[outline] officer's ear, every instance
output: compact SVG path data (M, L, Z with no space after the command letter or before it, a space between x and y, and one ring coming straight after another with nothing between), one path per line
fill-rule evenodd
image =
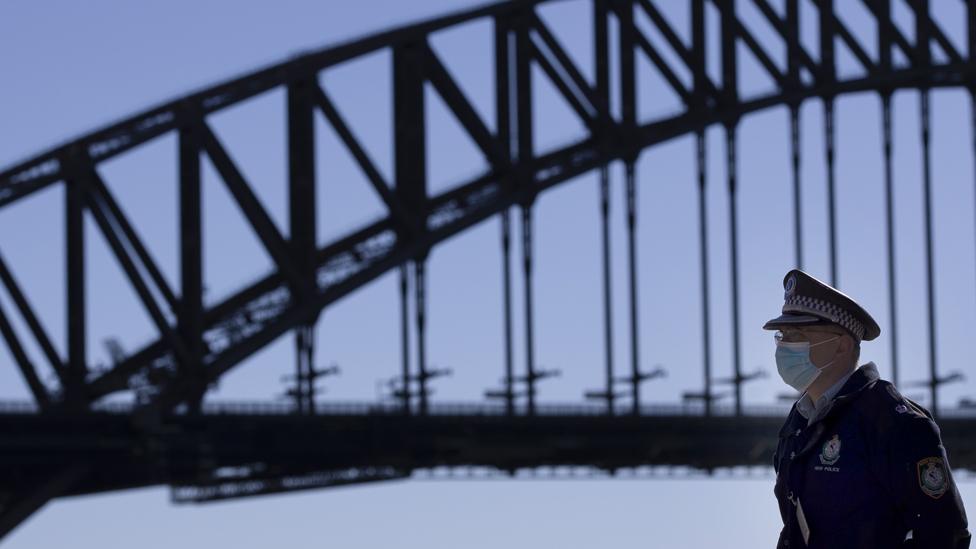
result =
M845 354L851 353L853 350L855 345L854 338L849 334L844 333L840 340L840 345L838 351Z

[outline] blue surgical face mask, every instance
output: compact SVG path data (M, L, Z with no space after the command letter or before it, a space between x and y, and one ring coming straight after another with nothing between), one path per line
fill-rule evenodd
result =
M833 341L842 337L838 335L831 339L812 344L806 341L802 342L786 342L777 340L775 358L778 372L785 383L799 392L805 391L824 370L836 361L832 360L821 368L817 368L810 359L810 347Z

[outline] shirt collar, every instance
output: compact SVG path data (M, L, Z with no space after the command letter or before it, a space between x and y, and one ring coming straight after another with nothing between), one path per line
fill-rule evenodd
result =
M872 362L868 362L854 371L848 381L835 396L838 398L846 397L863 389L880 378L876 365Z
M811 422L824 412L828 405L841 390L855 373L862 369L871 370L876 374L876 367L873 362L869 362L850 372L836 382L822 393L815 403L805 391L801 396L796 403L796 408L798 413ZM869 374L866 371L861 374Z

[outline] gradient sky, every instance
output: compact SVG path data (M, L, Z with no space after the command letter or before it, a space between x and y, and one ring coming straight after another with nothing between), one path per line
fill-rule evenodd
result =
M105 548L199 546L265 547L275 542L297 547L587 547L772 546L779 527L770 470L737 470L702 476L628 480L407 481L193 507L171 506L166 489L149 489L52 502L8 538L8 547L51 547L73 542ZM311 49L477 4L465 0L213 2L19 1L0 3L0 167L167 99ZM645 151L638 166L641 358L644 369L660 364L669 374L642 389L645 402L670 403L701 387L702 340L694 140L687 136ZM596 177L589 173L540 196L536 208L536 363L562 370L562 376L541 383L541 402L577 402L603 379L602 295ZM777 108L749 117L739 126L739 250L743 370L770 373L744 388L747 404L770 404L785 388L776 377L769 334L758 328L781 307L782 276L794 263L786 110ZM435 380L434 401L481 401L484 389L497 386L503 370L499 221L492 218L433 250L428 265L428 356L432 366L453 368L453 377ZM965 91L933 91L933 151L939 371L975 375L967 350L976 309L973 166L969 100ZM872 93L838 100L839 286L870 310L882 327L882 336L861 352L891 378L879 101ZM317 334L319 364L339 363L343 375L327 381L326 399L375 399L379 381L400 371L397 278L392 272L324 311ZM900 92L895 96L896 205L901 384L905 393L926 403L925 393L907 386L928 372L925 284L917 92ZM62 190L53 187L0 211L0 248L60 350L64 351ZM98 167L171 283L178 288L176 141L168 135ZM211 117L211 123L281 229L286 229L284 93L277 90ZM266 272L272 266L208 163L204 166L205 298L210 304ZM380 53L326 71L319 77L385 176L392 172L389 53ZM102 341L111 336L131 351L155 335L94 224L88 219L89 361L108 364ZM728 227L723 132L708 131L711 346L716 378L732 373ZM382 215L382 206L332 132L318 120L320 245ZM803 107L804 268L820 278L828 277L821 104L814 100ZM431 43L492 129L491 25L481 21L435 35ZM480 171L483 161L434 94L428 91L430 191L435 194ZM293 370L292 338L282 338L231 372L209 397L215 400L273 400L284 391L280 376ZM629 368L622 169L613 166L614 346L617 368ZM572 0L539 10L588 77L592 77L588 2ZM583 127L536 71L537 151L545 151L579 137ZM650 120L680 111L680 104L639 56L640 118ZM936 19L964 52L962 2L933 0ZM24 399L28 395L5 348L0 351L0 399ZM873 56L875 32L857 3L840 3L843 17ZM771 89L754 60L742 59L740 92L748 96ZM521 282L513 270L516 369L523 369ZM739 16L781 59L781 49L755 11L744 6ZM687 41L687 3L657 2ZM816 52L815 11L804 2L804 44ZM973 393L969 382L943 388L942 402L949 405ZM911 38L913 23L903 2L895 2L896 21ZM976 486L966 481L959 486L969 509L976 509ZM840 52L841 76L858 74L851 57ZM709 72L718 74L717 49L710 48ZM661 40L644 20L637 20L657 44ZM9 298L0 291L0 304L11 310Z

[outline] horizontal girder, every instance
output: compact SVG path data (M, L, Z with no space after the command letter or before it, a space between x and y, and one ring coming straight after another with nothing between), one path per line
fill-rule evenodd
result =
M105 413L24 415L20 413L0 413L0 484L10 489L31 487L54 472L83 465L89 473L72 484L65 496L163 484L178 486L211 486L224 482L291 477L359 468L408 474L413 470L440 467L484 466L504 471L551 466L592 466L608 470L646 466L689 466L703 469L771 465L782 414L706 415L681 412L677 405L671 413L613 417L571 405L535 416L508 416L498 406L488 411L464 405L453 411L444 404L427 416L404 415L394 406L359 403L312 416L262 412L261 406L193 416L168 414L150 427L134 424L127 414ZM955 468L976 469L976 441L969 435L976 427L976 419L966 415L944 417L940 422L943 439Z

